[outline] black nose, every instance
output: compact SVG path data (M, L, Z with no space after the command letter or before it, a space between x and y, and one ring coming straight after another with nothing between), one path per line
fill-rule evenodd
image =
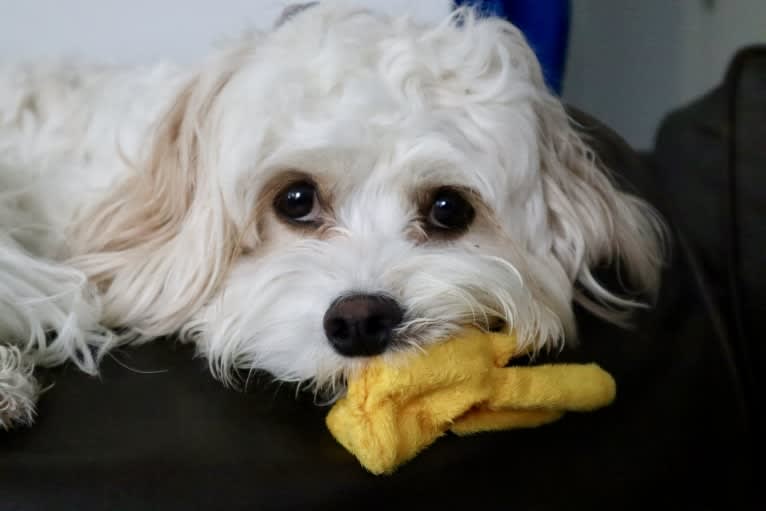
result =
M399 305L394 299L381 295L355 294L339 298L327 310L323 322L326 335L332 346L339 354L350 357L357 356L370 356L379 354L385 351L392 339L394 330L402 320L403 312Z

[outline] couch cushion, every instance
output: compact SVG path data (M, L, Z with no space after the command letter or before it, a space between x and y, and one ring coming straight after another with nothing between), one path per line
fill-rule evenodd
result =
M762 412L760 372L766 368L766 354L758 334L758 321L766 312L766 267L763 254L766 242L766 45L741 49L735 56L721 85L695 101L669 114L658 131L653 159L664 206L687 237L692 248L698 255L715 295L725 314L733 351L740 371L747 383L756 419Z

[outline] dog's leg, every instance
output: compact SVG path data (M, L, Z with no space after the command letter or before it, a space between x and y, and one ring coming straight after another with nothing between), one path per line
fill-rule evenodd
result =
M97 298L83 273L65 264L36 257L30 254L12 238L0 232L0 428L8 428L16 424L30 423L34 415L34 406L39 390L33 375L34 366L52 366L71 361L86 373L95 374L100 356L110 347L113 340L111 333L100 325L101 311Z
M35 406L39 392L39 387L33 374L34 364L22 352L17 346L4 345L0 344L0 429L8 430L15 426L32 424L35 414Z

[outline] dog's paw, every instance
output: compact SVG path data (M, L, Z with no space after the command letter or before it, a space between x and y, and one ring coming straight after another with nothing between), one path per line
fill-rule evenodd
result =
M33 374L34 368L33 364L26 359L21 351L15 346L0 345L0 429L8 430L16 426L29 425L33 422L35 414L35 406L39 392L39 386Z

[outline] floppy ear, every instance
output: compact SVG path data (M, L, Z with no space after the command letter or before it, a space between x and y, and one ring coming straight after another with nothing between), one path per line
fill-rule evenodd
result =
M663 261L664 226L658 214L648 203L617 188L592 151L576 132L561 103L548 95L538 105L538 116L540 120L542 178L549 226L553 234L552 252L570 279L581 286L575 297L579 303L606 319L619 321L626 310L641 304L635 298L636 294L652 297L658 288L660 268ZM634 293L634 298L624 297L607 289L595 279L592 270L596 265L617 262L620 275L627 276L629 288L620 291Z
M652 296L659 285L659 272L663 259L664 226L655 210L642 200L617 188L592 151L575 130L560 100L548 92L538 60L521 32L509 23L493 19L481 20L471 10L462 12L463 25L478 31L471 40L485 43L484 50L488 50L487 56L476 61L493 63L482 68L482 73L492 69L501 78L496 81L507 86L493 89L508 94L509 102L528 97L532 106L539 151L539 160L545 219L550 236L540 253L550 257L546 263L560 266L551 275L566 275L575 286L575 299L582 305L610 320L619 321L627 310L640 304L635 297L639 294ZM619 262L620 275L624 275L631 288L621 290L629 295L621 297L598 282L592 272L597 265ZM549 284L560 289L563 283L551 279ZM562 318L567 329L568 319ZM506 85L512 79L514 86ZM567 308L571 299L566 297Z
M75 265L83 270L101 291L105 314L104 323L109 326L125 326L135 333L145 336L158 336L173 332L210 297L219 285L236 254L236 229L227 215L208 162L211 154L205 148L215 129L207 119L218 94L228 81L234 69L234 65L222 65L216 69L200 74L182 89L156 129L147 159L83 217L74 231Z

